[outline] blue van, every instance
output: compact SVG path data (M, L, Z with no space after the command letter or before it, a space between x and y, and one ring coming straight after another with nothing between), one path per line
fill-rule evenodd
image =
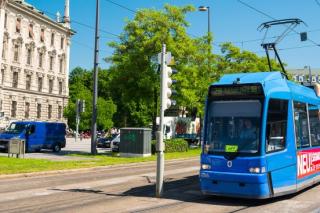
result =
M51 149L55 152L59 152L62 148L64 148L66 144L66 127L65 123L44 122L36 121L19 121L15 122L12 122L6 130L6 131L0 134L0 150L8 150L8 144L9 140L14 138L19 139L24 139L26 142L26 152L30 152L39 151L42 149Z

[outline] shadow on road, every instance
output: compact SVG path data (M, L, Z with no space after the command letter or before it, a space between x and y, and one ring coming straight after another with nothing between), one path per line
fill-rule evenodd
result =
M180 179L176 179L166 180L164 187L164 192L162 198L174 200L182 202L188 202L202 204L208 204L226 206L242 206L241 210L251 207L260 206L265 205L284 200L293 198L299 195L309 189L317 186L317 185L304 190L298 193L292 195L288 195L276 198L261 200L235 198L216 196L202 195L199 188L199 184L198 175L190 176ZM54 190L71 192L88 193L101 194L101 195L121 197L129 196L151 198L155 198L155 184L153 183L146 177L149 184L143 186L135 187L121 193L110 193L97 189L69 189L67 190L53 189Z

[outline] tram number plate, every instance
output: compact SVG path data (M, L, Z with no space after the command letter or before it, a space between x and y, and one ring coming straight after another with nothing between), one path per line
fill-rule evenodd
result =
M233 152L231 153L236 152L238 151L238 146L236 145L226 145L225 148L225 152Z

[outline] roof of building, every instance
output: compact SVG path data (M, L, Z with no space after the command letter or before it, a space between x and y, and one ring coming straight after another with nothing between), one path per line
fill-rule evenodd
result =
M287 72L293 75L308 75L309 73L309 68L302 68L300 69L287 69ZM311 68L311 71L312 75L320 75L320 69L318 68Z
M49 23L50 23L55 26L68 31L71 35L75 34L75 31L72 30L65 26L63 20L60 22L56 22L58 21L54 20L48 16L42 11L39 10L32 5L28 3L24 0L12 0L8 2L13 4L11 5L18 7L16 8L22 7L27 12L31 12L31 13L40 15L45 20ZM38 15L37 17L39 17Z

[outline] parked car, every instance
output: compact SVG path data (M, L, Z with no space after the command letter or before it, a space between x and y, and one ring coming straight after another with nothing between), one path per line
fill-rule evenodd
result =
M119 152L119 148L120 138L120 134L116 135L116 136L111 142L111 146L112 152Z
M11 139L20 139L25 140L26 144L26 152L40 151L42 149L51 149L55 152L59 152L63 148L65 147L66 143L66 125L63 123L49 122L27 121L18 121L16 122L12 122L9 126L4 132L0 134L0 149L7 151L8 149L8 144Z
M113 138L114 137L108 137L104 138L98 138L97 143L97 147L100 148L110 148L111 146L111 142Z

